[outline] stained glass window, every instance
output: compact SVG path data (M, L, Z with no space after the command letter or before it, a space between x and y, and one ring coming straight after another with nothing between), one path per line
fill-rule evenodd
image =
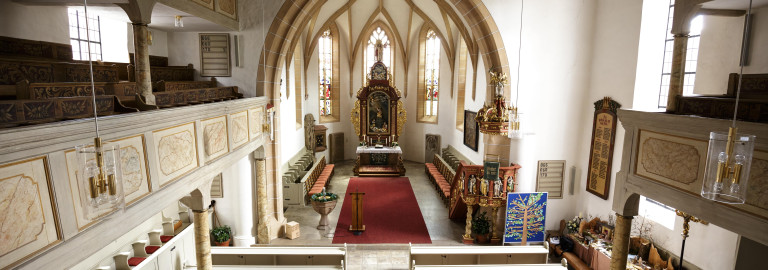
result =
M333 56L332 53L332 38L330 30L326 30L320 38L318 42L319 51L319 90L320 88L319 96L319 112L321 116L330 116L332 113L332 92L331 88Z
M366 79L368 76L371 68L375 62L375 58L374 55L375 51L374 47L376 42L380 40L383 46L382 59L381 60L386 67L391 71L391 50L390 41L388 37L384 31L381 27L377 27L373 32L370 37L368 43L365 54L365 60L366 66L365 73Z
M429 30L426 35L425 58L425 66L424 71L426 95L425 96L425 114L428 116L436 116L438 111L439 77L440 53L440 39L433 30Z

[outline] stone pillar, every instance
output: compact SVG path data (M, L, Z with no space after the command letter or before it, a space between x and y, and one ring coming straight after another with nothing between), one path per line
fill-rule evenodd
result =
M669 87L666 111L669 112L675 112L677 108L677 97L683 95L683 88L685 76L685 65L686 61L688 36L687 34L675 34L674 39L673 54L671 66L670 83Z
M135 53L134 51L135 76L138 94L142 96L147 104L156 105L155 97L152 93L152 88L150 72L149 52L148 43L148 29L147 24L141 23L133 23L134 43Z
M613 240L614 245L612 251L610 269L626 269L630 240L630 233L633 216L624 216L616 213L616 225Z
M234 239L234 245L240 247L248 247L256 242L252 233L253 229L253 206L252 202L253 198L252 192L253 172L252 174L253 168L250 156L246 156L236 163L237 169L237 177L238 210L238 215L235 217L236 221L236 229Z
M195 247L197 269L202 270L208 270L212 269L211 247L210 242L208 216L208 210L193 210L194 216L194 225Z
M256 169L257 198L258 212L258 223L257 242L260 244L270 244L269 223L270 213L269 209L267 191L266 159L255 159Z

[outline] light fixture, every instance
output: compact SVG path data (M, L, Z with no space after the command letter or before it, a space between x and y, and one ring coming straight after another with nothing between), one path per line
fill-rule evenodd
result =
M176 27L184 27L183 20L182 22L182 17L181 15L177 15L175 16L174 25Z
M736 123L740 93L742 84L744 62L740 61L740 67L739 80L734 108L734 114L731 126L727 134L720 132L711 132L708 149L705 173L701 192L701 196L710 200L733 204L744 204L746 197L750 170L756 136L737 133ZM749 20L751 15L752 1L750 0L750 5L745 18L745 26L742 41L741 53L742 61L746 58L746 36L749 31Z
M96 134L93 145L88 144L76 146L76 155L78 166L77 174L80 191L81 205L86 219L92 220L104 214L117 210L124 210L125 200L123 190L122 174L120 168L120 149L118 143L103 143L99 135L99 131L96 98L93 73L91 46L88 46L88 59L89 63L95 129ZM88 21L86 20L86 38L90 45L90 33ZM86 18L88 17L87 0L84 0Z
M517 72L516 87L516 93L515 102L511 108L509 117L510 125L508 135L509 138L517 139L521 139L523 136L522 132L520 128L520 118L518 114L518 109L519 85L520 77L521 55L522 38L523 16L524 1L525 0L521 1L520 22L519 35Z

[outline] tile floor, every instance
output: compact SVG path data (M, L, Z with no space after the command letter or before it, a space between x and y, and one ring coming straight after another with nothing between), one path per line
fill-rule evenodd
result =
M463 222L448 220L448 209L441 199L438 193L425 173L423 164L412 162L405 162L406 176L408 177L428 229L433 245L462 245L461 239L464 229ZM408 269L408 245L398 244L357 244L348 246L348 269L364 269L368 270L381 269ZM279 238L272 241L272 245L331 245L343 201L342 197L333 212L329 216L330 228L325 230L316 229L320 216L309 206L288 206L285 215L288 221L295 221L299 223L301 234L299 238L292 240L284 238ZM346 192L349 179L354 176L352 172L353 164L350 160L336 164L334 176L327 187L327 191L339 194Z

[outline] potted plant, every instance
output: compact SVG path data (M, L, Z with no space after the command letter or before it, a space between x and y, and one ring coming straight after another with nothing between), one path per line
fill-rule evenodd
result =
M231 228L227 225L223 225L225 226L220 226L216 227L211 230L211 235L213 236L214 244L217 246L229 246L231 239L231 233L232 235Z
M478 243L486 243L488 240L488 235L490 231L490 219L486 216L486 212L482 212L475 217L472 221L472 225L471 227L472 231L475 235Z
M318 230L323 230L329 228L329 224L327 216L335 207L338 199L338 195L331 193L326 193L324 187L322 191L323 192L314 194L310 197L310 201L312 205L314 210L322 216L317 227Z

